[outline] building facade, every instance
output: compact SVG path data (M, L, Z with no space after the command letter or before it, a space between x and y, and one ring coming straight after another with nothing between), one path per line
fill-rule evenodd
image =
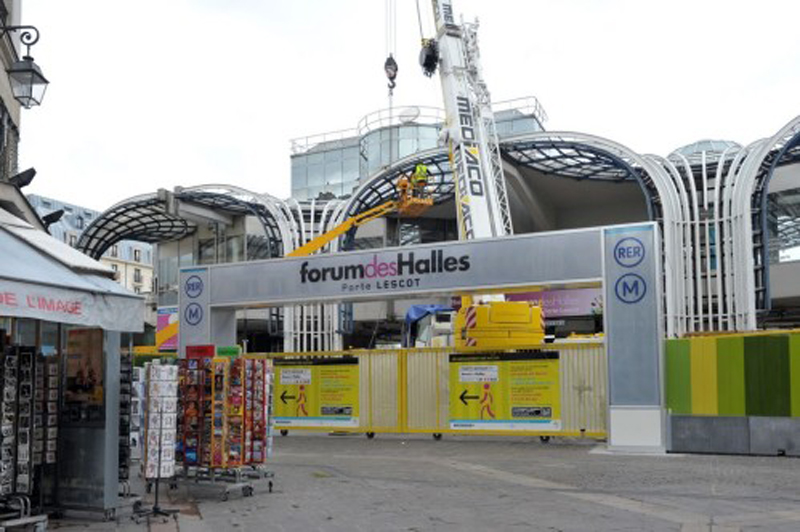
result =
M116 280L124 287L134 293L146 296L147 306L145 315L146 323L155 327L155 300L153 296L155 286L153 261L154 253L153 246L147 243L126 240L115 243L97 260L115 271ZM27 196L28 201L40 218L59 211L64 212L57 221L47 226L48 232L55 238L72 247L76 247L83 231L102 213L90 209L51 198L32 194Z

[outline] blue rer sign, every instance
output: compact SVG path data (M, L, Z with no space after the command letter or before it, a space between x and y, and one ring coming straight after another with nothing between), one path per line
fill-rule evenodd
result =
M203 345L209 343L210 327L210 318L209 314L210 292L209 274L207 268L193 268L181 271L179 282L179 347L182 355L187 345Z
M660 297L657 287L659 266L658 227L654 224L610 227L604 230L605 295L605 317L609 364L610 406L637 406L660 405L659 357L661 342L660 319Z
M614 248L614 260L621 266L627 268L632 268L641 264L645 257L645 247L643 243L640 239L633 237L626 237L617 242Z

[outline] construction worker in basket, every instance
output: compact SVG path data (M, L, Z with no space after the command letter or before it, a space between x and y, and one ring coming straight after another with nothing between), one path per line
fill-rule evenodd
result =
M410 183L408 177L401 175L397 183L397 189L399 196L399 200L401 204L405 204L408 200Z
M414 197L423 198L425 195L425 188L428 183L428 170L426 165L421 163L416 165L414 172L411 179Z

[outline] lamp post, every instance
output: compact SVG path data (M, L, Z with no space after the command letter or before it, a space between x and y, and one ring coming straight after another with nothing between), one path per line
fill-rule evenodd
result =
M30 55L30 47L39 41L39 30L33 26L4 26L0 28L0 37L11 32L20 32L20 42L27 47L25 55L20 59L14 62L7 71L14 97L21 105L27 109L41 104L44 95L49 82L42 73L40 68Z

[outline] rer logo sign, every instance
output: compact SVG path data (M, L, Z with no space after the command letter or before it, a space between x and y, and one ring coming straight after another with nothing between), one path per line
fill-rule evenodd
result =
M632 237L626 237L619 241L614 248L614 260L621 266L627 268L632 268L641 264L645 257L645 247L640 239Z
M204 286L203 282L201 278L195 275L193 275L186 280L184 288L184 292L187 297L194 299L200 296L203 292Z
M643 299L647 291L646 281L640 275L633 273L629 273L620 277L615 284L615 293L618 299L624 303L629 304L637 303Z
M192 326L196 326L202 321L203 317L203 308L199 304L195 303L191 303L185 308L184 313L184 318L187 323Z

